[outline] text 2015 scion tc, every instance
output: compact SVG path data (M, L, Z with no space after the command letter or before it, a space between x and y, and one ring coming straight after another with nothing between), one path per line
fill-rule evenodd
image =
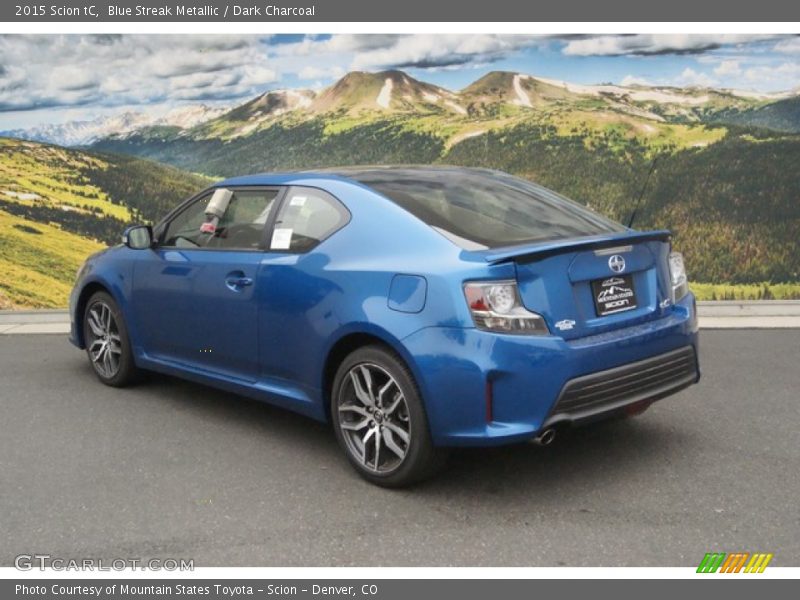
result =
M423 478L441 464L442 449L454 446L483 446L530 440L548 444L560 427L636 411L699 380L696 311L680 254L672 251L668 231L632 231L535 184L499 172L473 169L420 167L364 167L305 173L253 175L226 180L182 203L153 228L139 225L126 230L123 244L90 257L80 271L71 297L72 343L86 350L99 379L112 387L129 384L140 369L163 372L259 399L332 423L340 445L356 470L371 482L387 486L401 486Z

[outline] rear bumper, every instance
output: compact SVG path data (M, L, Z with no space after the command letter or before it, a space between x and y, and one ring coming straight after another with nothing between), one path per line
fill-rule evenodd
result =
M699 380L699 367L694 346L689 345L666 353L628 364L572 379L566 383L543 426L544 429L565 424L573 424L594 420L633 405L643 406L677 392Z
M569 341L555 336L520 336L492 334L474 329L448 328L426 328L403 340L424 399L434 443L443 446L489 446L528 440L550 426L585 422L609 416L632 404L646 404L674 393L699 380L697 322L691 294L674 306L670 314L660 319L602 334Z

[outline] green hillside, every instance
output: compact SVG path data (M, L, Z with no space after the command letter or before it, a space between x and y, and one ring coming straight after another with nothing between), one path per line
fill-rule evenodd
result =
M414 129L414 122L396 119L368 123L327 136L321 119L287 127L279 123L255 135L225 142L223 153L220 142L212 140L164 141L138 149L150 157L186 168L227 175L276 170L350 164L439 163L489 167L508 171L541 183L618 220L627 221L654 155L662 153L655 173L645 193L635 227L667 227L675 233L676 246L685 252L691 275L697 281L739 283L800 281L800 181L796 169L800 162L800 135L755 135L749 130L725 131L717 142L678 149L672 142L656 147L619 125L603 131L582 125L572 131L560 132L557 127L528 122L489 130L447 146L447 141L434 132ZM697 137L716 135L716 131L699 126L691 134ZM115 151L132 148L108 144Z
M719 143L662 155L638 212L635 228L668 228L675 234L675 246L684 252L692 279L702 282L754 283L759 282L796 282L800 280L800 180L792 165L800 165L800 136L775 136L756 138L746 132L730 133ZM632 140L621 150L606 145L587 151L582 136L549 136L544 132L521 126L514 129L494 132L458 144L443 158L444 162L502 168L537 181L585 203L617 220L628 221L651 163L646 148Z
M426 84L397 71L378 73L352 73L320 93L305 92L307 101L290 106L286 92L269 93L181 135L152 135L148 132L100 140L95 148L146 157L184 169L218 176L353 164L437 163L498 168L542 183L619 220L627 221L653 158L660 156L658 168L643 199L636 227L667 227L676 233L676 245L685 252L692 277L699 281L721 283L799 282L800 278L800 178L800 134L792 133L788 122L800 127L800 117L793 110L797 100L753 98L722 90L602 86L579 86L507 72L490 72L457 94ZM783 132L747 125L765 123L767 113L777 117L767 120Z
M89 254L118 241L126 224L136 221L155 219L172 206L207 183L206 179L141 159L70 150L50 145L0 138L0 309L28 307L65 307L77 268Z
M710 116L711 119L719 123L723 123L755 127L790 133L800 133L800 97L792 97L762 106L751 108L740 109L732 107L720 111Z
M0 138L0 215L6 220L0 252L6 272L0 276L0 302L17 306L62 305L78 256L117 240L126 222L153 220L208 181L189 172L219 177L259 172L355 164L450 164L496 168L535 180L622 222L627 222L654 158L659 161L637 214L636 228L667 228L675 232L675 246L685 253L690 276L702 298L800 297L800 119L797 96L756 96L725 90L609 85L583 86L516 73L492 71L457 93L417 80L398 70L376 73L352 72L324 90L278 90L267 92L193 128L151 127L99 140L88 152ZM75 249L48 262L35 259L47 254L43 238L61 238L63 247ZM52 282L45 286L25 281L34 272Z

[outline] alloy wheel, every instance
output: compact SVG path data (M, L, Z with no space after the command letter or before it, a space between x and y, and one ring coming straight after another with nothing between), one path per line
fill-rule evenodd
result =
M395 378L383 368L373 363L361 363L351 368L342 382L337 409L339 413L338 423L348 450L366 469L374 473L385 474L395 471L403 462L408 452L411 438L411 422L405 396Z
M86 318L88 329L89 338L87 345L89 353L93 366L102 377L109 379L115 376L119 370L122 351L122 345L118 325L111 309L105 302L97 302L91 306L87 313Z

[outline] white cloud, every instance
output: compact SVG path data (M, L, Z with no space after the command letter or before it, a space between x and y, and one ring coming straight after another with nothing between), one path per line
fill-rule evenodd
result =
M313 80L321 78L340 78L345 74L345 70L339 66L334 66L330 68L323 68L312 65L308 65L301 68L298 73L298 77L303 80Z
M777 36L757 35L716 35L680 34L638 34L634 35L621 35L597 36L569 41L562 50L565 55L580 56L607 55L611 56L622 55L691 54L718 48L723 46L747 43L770 39Z
M718 84L717 80L705 73L697 71L691 68L685 68L677 77L650 79L640 77L632 75L628 75L623 78L620 83L624 86L668 87L713 87Z
M778 52L784 54L800 54L800 37L794 37L781 41L775 45L774 49Z
M630 75L621 82L627 85L720 85L768 90L795 88L800 82L796 54L800 53L800 38L786 36L714 35L606 35L565 38L519 35L356 35L309 36L293 42L285 38L265 42L264 36L228 35L22 35L0 36L0 110L13 127L24 110L50 114L69 109L81 110L84 119L114 108L146 106L148 111L173 104L231 102L243 100L274 87L295 86L285 80L294 77L304 85L325 86L349 70L407 69L432 70L469 68L487 70L500 60L501 68L520 68L521 61L501 62L517 55L533 60L534 53L522 54L528 48L545 45L549 50L536 55L545 65L552 48L570 56L694 54L689 58L652 61L660 68L630 70L646 74L646 78ZM675 76L671 60L688 69ZM571 79L568 64L561 79Z
M717 62L712 74L687 67L677 76L654 79L648 79L628 74L620 83L624 86L640 85L657 87L661 86L680 87L692 86L699 87L728 88L752 91L784 91L793 88L800 88L800 63L794 62L743 64L742 60L725 60Z
M482 35L416 35L399 37L394 44L383 48L376 48L358 53L353 63L353 68L439 68L478 62L490 62L504 58L517 51L535 44L543 39L530 36L506 36L486 34Z
M744 79L755 89L768 89L775 88L784 89L795 88L800 85L800 63L796 62L786 62L764 67L764 65L751 67L744 70Z
M387 68L445 68L463 65L488 64L533 44L543 42L546 37L483 35L360 35L308 36L297 42L283 43L264 43L264 37L223 35L219 36L181 35L177 36L133 35L0 36L0 111L47 109L84 106L100 107L148 105L197 101L210 102L244 98L262 92L286 76L295 75L301 81L329 82L354 69L371 70Z
M710 87L717 85L717 80L705 73L699 72L687 67L681 74L678 80L680 84L685 86Z
M212 101L253 95L280 78L279 71L268 57L260 38L252 36L185 36L111 35L91 36L71 35L51 36L0 36L0 110L47 108L77 106L90 103L96 106L116 106L199 100Z
M327 83L344 75L347 70L373 70L389 68L439 69L490 64L534 44L547 42L546 36L496 35L355 35L307 36L298 42L268 41L259 36L137 35L29 35L0 37L0 111L52 110L79 106L95 112L103 108L127 106L160 106L166 104L236 100L259 94L292 74L302 81Z
M271 67L264 64L245 64L238 70L241 77L238 81L238 87L246 89L259 89L269 84L279 81L280 77L280 73Z
M644 78L639 77L632 75L627 75L620 82L622 86L654 86L655 84L649 80Z
M274 51L276 56L289 60L288 69L292 72L300 72L310 67L305 63L294 71L292 61L302 57L312 56L321 61L335 57L346 60L345 64L352 70L367 70L397 68L433 69L493 62L499 60L527 47L542 43L548 40L547 36L503 35L484 34L479 35L361 35L342 34L323 39L308 37L296 43L279 45Z
M723 60L718 64L714 70L715 75L722 77L729 76L738 76L741 72L741 68L739 60Z

